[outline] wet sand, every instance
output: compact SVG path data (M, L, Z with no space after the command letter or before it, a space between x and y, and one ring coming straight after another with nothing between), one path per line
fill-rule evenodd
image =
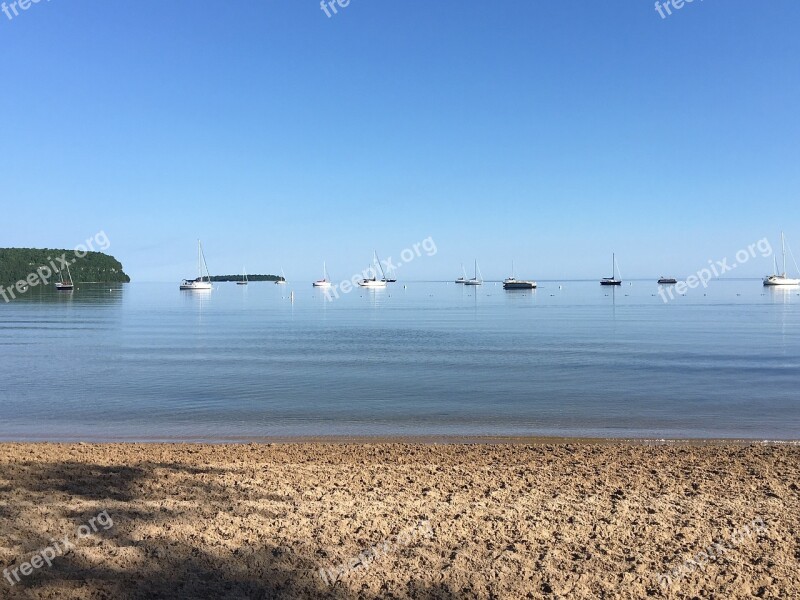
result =
M0 598L116 599L145 598L800 598L800 446L780 444L670 444L569 442L452 444L388 443L207 444L0 444L0 589Z

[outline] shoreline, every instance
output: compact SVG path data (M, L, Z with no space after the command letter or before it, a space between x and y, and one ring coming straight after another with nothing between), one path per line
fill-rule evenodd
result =
M82 437L53 439L49 436L14 438L0 437L0 446L32 444L51 445L129 445L134 444L157 445L205 445L218 446L287 444L291 445L314 444L337 445L507 445L513 446L578 444L583 445L621 445L713 446L784 445L791 446L800 445L800 439L724 438L667 438L635 437L607 438L556 436L486 436L464 435L373 435L358 436L332 435L328 436L239 436L213 438L201 437L162 437L125 439L97 437Z

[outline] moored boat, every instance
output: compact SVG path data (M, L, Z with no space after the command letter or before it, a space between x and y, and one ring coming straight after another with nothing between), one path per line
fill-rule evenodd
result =
M482 277L479 277L479 271L476 259L475 261L474 269L474 277L471 279L463 281L464 285L475 286L482 285Z
M454 283L460 284L464 284L467 280L465 271L463 263L462 264L462 276L456 279Z
M197 291L205 291L212 290L213 288L202 248L201 241L198 239L198 276L195 280L184 279L180 285L180 290ZM205 270L205 275L203 274Z
M503 288L507 290L531 289L535 289L537 285L536 281L530 280L516 280L514 272L514 265L512 260L512 273L510 277L506 278L503 282Z
M69 291L74 289L74 283L69 269L69 265L67 263L66 267L67 271L67 279L65 279L63 275L63 271L61 271L61 281L55 283L56 289L62 291Z
M385 288L387 284L387 280L386 276L376 252L374 250L373 264L366 269L364 273L369 273L371 270L372 277L365 277L357 283L360 287L371 288ZM382 276L381 280L377 278L377 272L375 268L375 264L376 262L381 271Z
M616 264L615 258L615 254L612 253L612 277L602 278L599 283L604 286L620 286L622 282L621 277L617 277L614 275L618 274L618 268Z
M325 261L323 264L323 278L312 283L313 287L327 288L331 286L331 283L328 277Z
M787 277L786 266L786 250L785 237L783 232L781 232L783 269L781 274L777 274L777 266L776 261L773 275L767 275L763 280L763 286L795 286L800 285L800 279Z

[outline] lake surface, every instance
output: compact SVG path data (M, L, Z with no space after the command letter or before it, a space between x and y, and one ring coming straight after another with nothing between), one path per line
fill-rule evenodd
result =
M232 440L285 436L365 435L434 436L461 435L779 439L800 439L800 290L763 288L759 280L721 280L664 304L654 281L631 281L616 289L602 287L595 281L541 282L537 291L504 291L498 282L474 288L443 282L400 282L385 290L357 290L330 302L307 282L282 286L256 281L245 287L221 282L212 293L180 292L176 284L79 285L73 293L33 288L20 299L0 306L0 440Z

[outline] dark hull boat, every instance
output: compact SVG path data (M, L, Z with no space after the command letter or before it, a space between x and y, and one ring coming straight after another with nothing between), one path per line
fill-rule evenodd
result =
M512 260L512 275L503 281L503 288L506 290L528 290L535 289L537 285L536 281L530 280L516 280L514 272L514 264Z
M55 288L60 291L70 291L74 289L74 283L69 269L69 265L67 263L67 279L64 278L63 271L61 274L61 281L55 283Z
M600 281L600 285L607 286L619 286L622 284L621 277L617 278L614 274L618 274L618 270L615 259L615 254L612 253L612 277L602 278Z
M517 279L512 280L508 279L503 282L503 288L507 290L525 290L536 289L537 285L536 281L516 280Z
M658 280L658 284L676 284L677 280L675 278L663 277L663 276Z

